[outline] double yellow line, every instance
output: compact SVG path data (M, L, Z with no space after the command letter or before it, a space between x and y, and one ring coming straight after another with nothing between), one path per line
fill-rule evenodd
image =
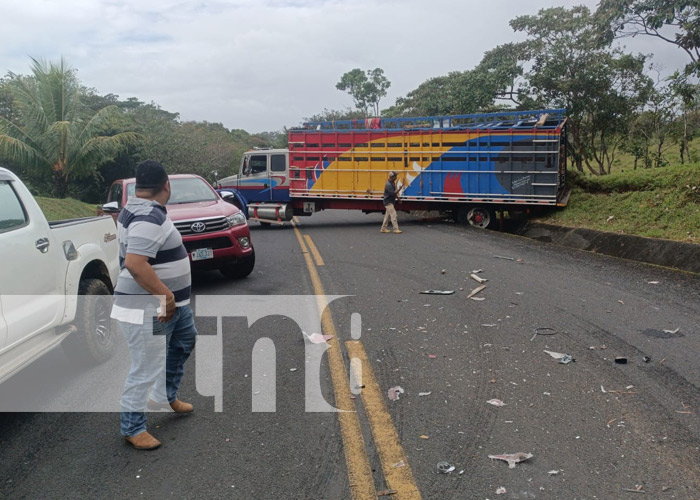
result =
M355 500L376 499L377 493L359 419L352 401L348 375L341 350L341 341L337 333L330 310L326 303L324 290L316 267L326 265L309 235L302 236L297 224L293 222L294 231L303 254L322 315L323 332L333 336L328 351L329 366L335 397L335 406L341 411L337 413L338 417L349 479L351 498ZM362 368L362 400L388 488L396 492L392 498L400 499L419 500L421 496L386 405L384 395L375 377L361 340L352 340L345 343L349 358L359 360Z

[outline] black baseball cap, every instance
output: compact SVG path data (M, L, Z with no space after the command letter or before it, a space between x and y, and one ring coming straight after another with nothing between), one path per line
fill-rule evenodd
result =
M168 180L168 176L163 166L159 162L152 160L146 160L137 165L135 179L136 177L136 189L159 189L163 187Z

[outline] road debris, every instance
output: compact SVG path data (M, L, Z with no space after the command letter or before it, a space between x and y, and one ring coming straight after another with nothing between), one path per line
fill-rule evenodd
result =
M515 261L515 259L511 257L496 255L494 255L494 258L506 260L513 261Z
M421 397L428 396L432 394L432 391L428 391L430 392L419 392L418 396Z
M421 435L420 437L421 439L425 439L425 440L429 439L429 436L427 435Z
M645 356L642 358L645 363L649 363L651 361L651 357L647 356Z
M402 394L405 392L403 388L399 386L396 386L389 389L387 395L390 400L395 401L399 400L400 394Z
M616 357L614 361L617 364L626 364L628 363L628 359L625 357Z
M538 336L552 336L557 334L559 332L555 329L550 327L539 327L534 329L534 334L532 338L529 340L533 341Z
M470 276L471 278L479 283L484 283L488 281L488 279L482 278L472 273Z
M447 462L438 462L437 467L438 473L443 474L447 474L453 472L456 468L455 466Z
M331 335L323 335L318 333L314 333L306 336L312 344L322 344L333 338L333 336Z
M496 494L499 495L507 493L507 492L506 488L501 486L496 490Z
M476 301L485 301L485 298L483 297L470 297L471 300Z
M481 269L477 269L479 270L472 270L472 274L478 274L484 271Z
M428 354L428 357L431 359L436 359L437 357L437 355L432 354Z
M399 492L396 490L382 490L378 492L377 491L377 496L379 497L395 495Z
M498 325L496 324L481 324L482 327L495 327Z
M552 358L556 359L562 364L568 364L575 360L574 359L571 355L567 354L544 350L545 353L549 354Z
M557 475L562 471L558 470L551 470L546 473L550 476Z
M453 290L437 290L429 289L431 290L427 290L419 292L420 294L437 295L451 295L455 293L455 291Z
M676 335L680 330L680 328L676 328L675 330L664 329L663 332L667 334L674 335Z
M467 299L470 299L471 298L482 291L486 288L486 285L482 285L478 287L474 289L473 289L467 297Z
M488 400L487 403L492 405L495 406L501 407L506 405L502 400L496 399L490 399L492 400Z
M661 282L657 281L648 281L647 284L657 285Z
M621 491L632 492L641 493L645 493L645 491L643 489L643 485L635 485L635 489L624 488L620 488L623 490Z
M446 274L446 269L442 269L441 272L441 274L444 274L442 275Z
M405 463L403 460L399 462L392 465L392 468L398 468L405 467Z
M290 372L295 372L299 369L296 368L290 368Z
M519 452L512 454L488 455L488 458L493 459L502 460L508 462L509 468L515 468L517 464L521 462L529 459L535 456L531 453Z

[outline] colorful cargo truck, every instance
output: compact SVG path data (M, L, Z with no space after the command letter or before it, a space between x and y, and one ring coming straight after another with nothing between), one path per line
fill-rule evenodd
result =
M383 211L382 194L390 171L397 172L401 199L396 208L401 211L434 210L451 213L456 220L480 227L494 226L497 212L526 213L535 207L567 205L568 197L565 182L566 166L565 109L500 112L496 113L412 118L381 118L328 122L310 122L289 131L288 149L257 149L243 154L239 174L220 180L219 187L245 199L249 218L265 225L287 221L294 216L307 216L326 209L362 210L367 213Z

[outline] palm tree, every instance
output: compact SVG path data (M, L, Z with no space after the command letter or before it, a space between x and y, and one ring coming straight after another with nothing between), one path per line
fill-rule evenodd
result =
M70 179L86 177L95 172L98 166L115 158L117 154L140 138L136 133L125 131L115 132L121 110L115 106L107 106L94 113L81 102L81 86L73 70L61 59L60 63L46 62L32 58L32 77L12 75L8 88L16 110L16 119L0 116L0 157L29 171L40 174L51 173L57 197L67 197Z

